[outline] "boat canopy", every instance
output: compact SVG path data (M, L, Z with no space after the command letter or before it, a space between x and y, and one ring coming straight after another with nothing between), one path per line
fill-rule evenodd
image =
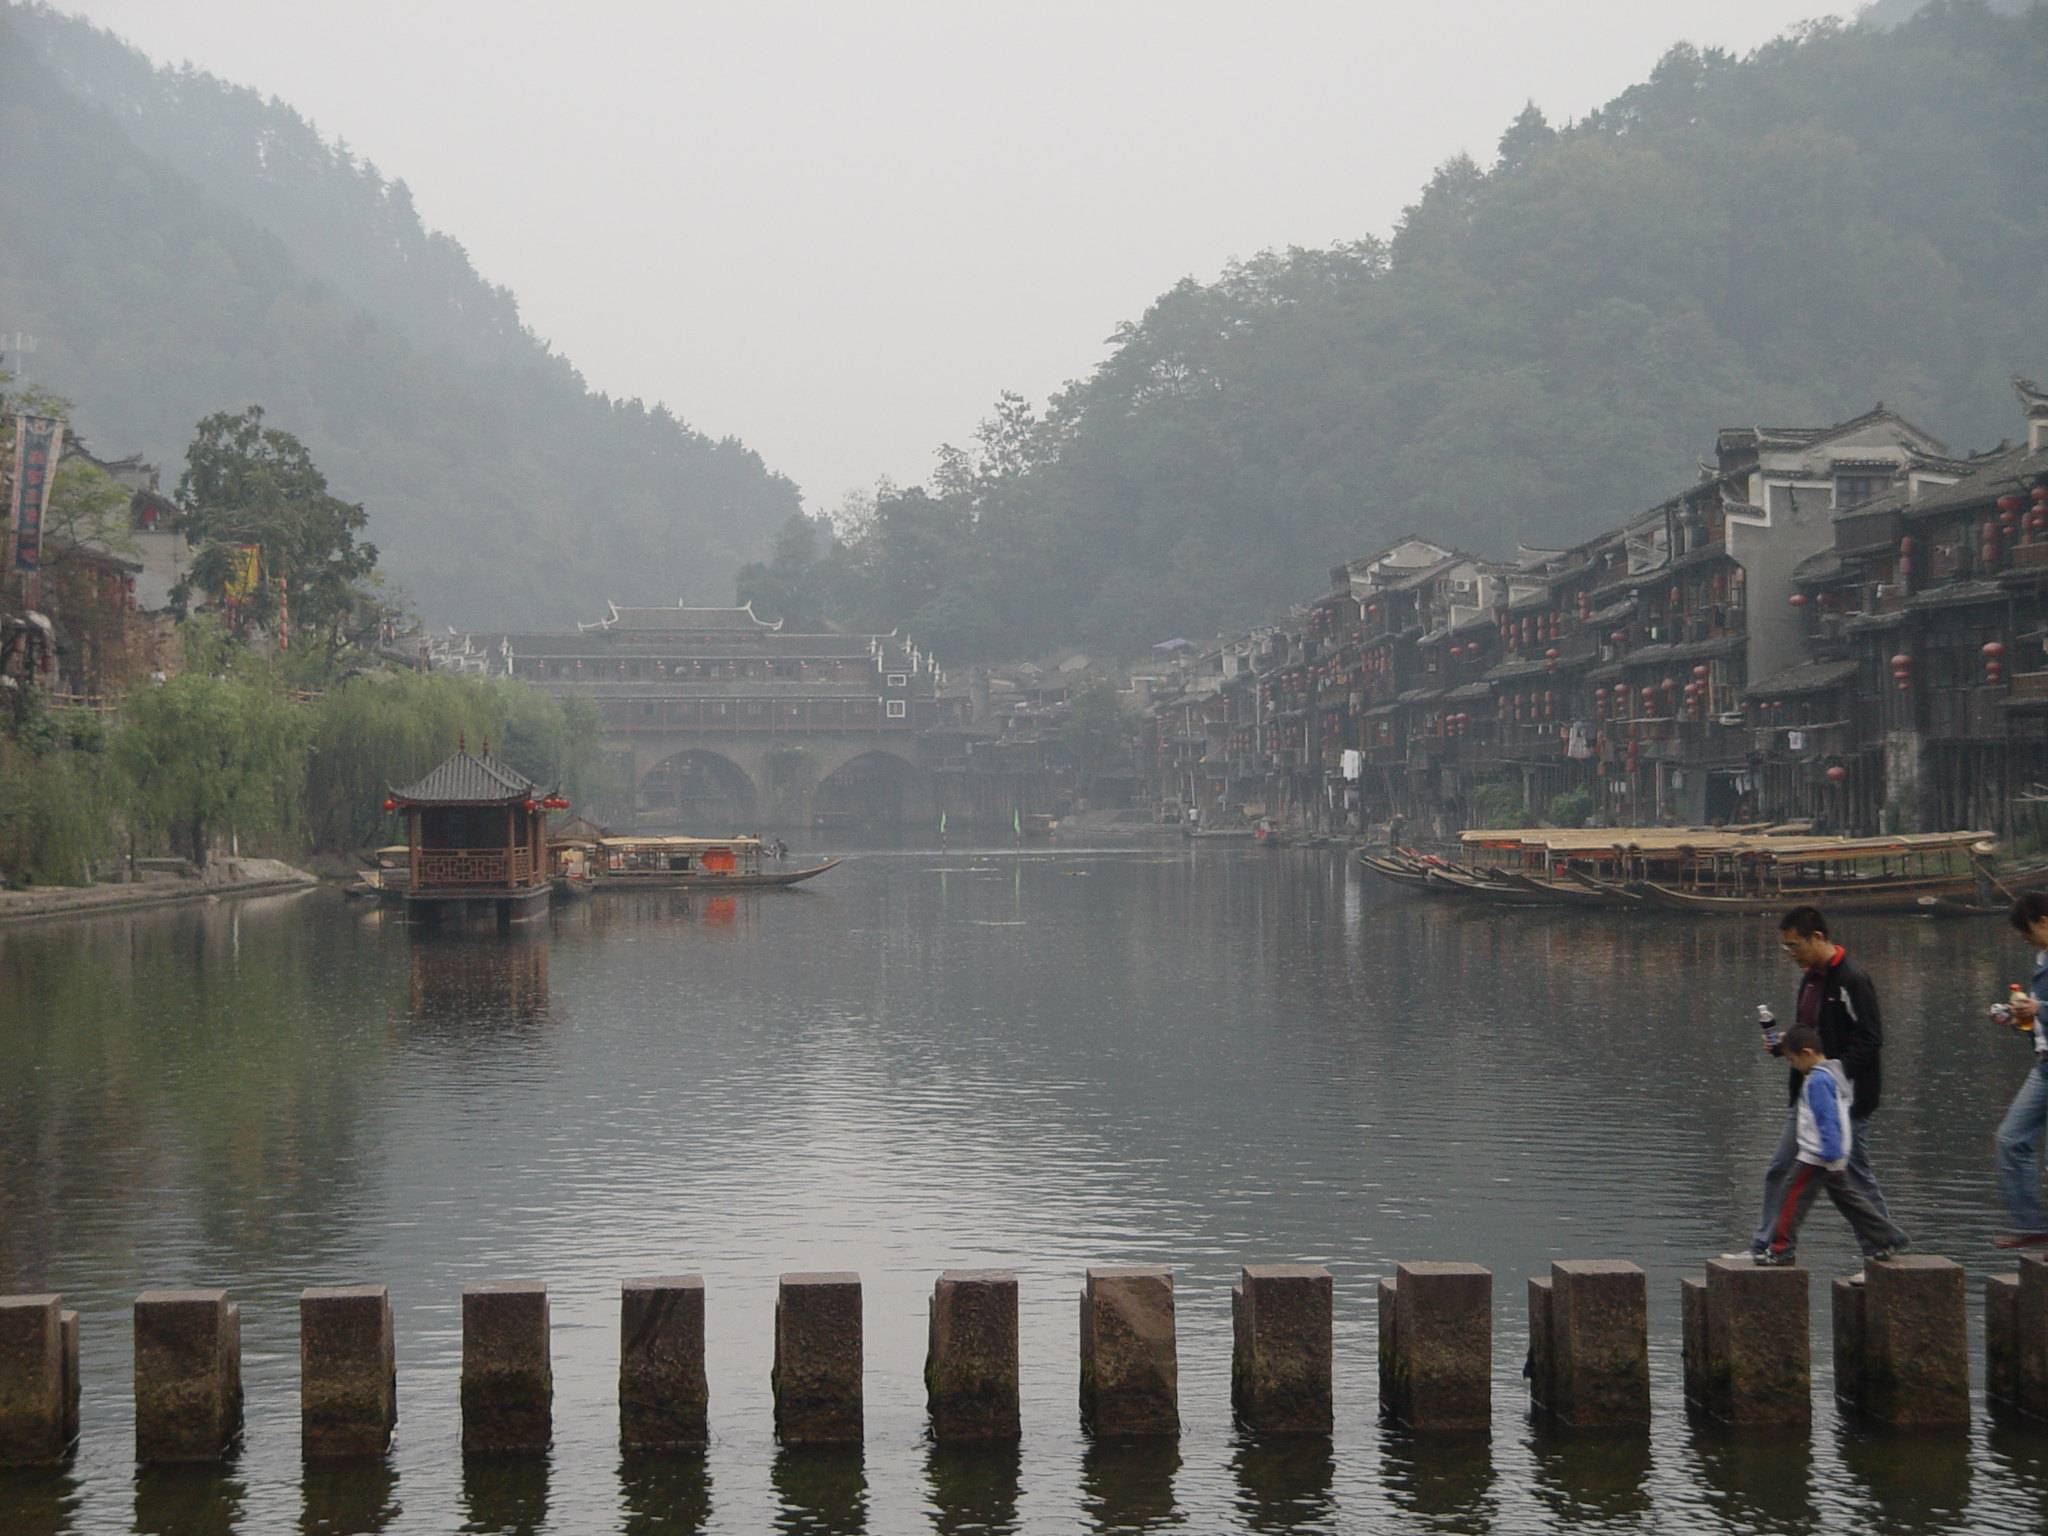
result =
M1657 852L1690 856L1732 856L1780 863L1821 862L1964 850L1988 857L1997 850L1993 835L1979 830L1863 838L1774 835L1767 830L1742 831L1658 828L1544 829L1468 831L1460 835L1466 849L1530 849L1556 854L1627 852Z
M761 840L751 837L715 838L699 838L683 836L611 836L595 840L605 850L619 851L636 850L686 852L713 849L729 849L737 851L759 851L762 846Z

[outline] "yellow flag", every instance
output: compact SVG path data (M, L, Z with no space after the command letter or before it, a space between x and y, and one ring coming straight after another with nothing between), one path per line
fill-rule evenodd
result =
M252 544L238 545L228 557L227 575L223 588L223 597L227 603L236 604L247 602L254 595L260 580L260 547Z

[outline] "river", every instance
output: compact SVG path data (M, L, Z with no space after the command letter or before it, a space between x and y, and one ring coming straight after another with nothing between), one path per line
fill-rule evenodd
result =
M1816 1419L1812 1436L1749 1444L1688 1426L1679 1398L1677 1278L1744 1240L1783 1113L1784 1079L1757 1052L1754 1005L1788 1004L1794 979L1766 922L1450 907L1392 889L1327 853L1171 847L868 851L802 890L717 899L651 892L579 902L517 936L423 937L325 892L0 931L0 1290L61 1292L83 1312L84 1440L67 1471L0 1474L0 1531L52 1532L847 1532L2010 1531L2048 1527L2048 1436L1979 1423L1969 1436L1900 1438L1843 1424L1830 1401L1825 1286L1815 1284ZM1998 1224L1989 1137L2028 1060L1981 1016L2027 959L2002 923L1860 920L1841 935L1877 977L1887 1005L1887 1099L1871 1140L1877 1170L1918 1247L1969 1266L1973 1330ZM1522 1378L1525 1277L1564 1257L1627 1257L1648 1269L1657 1427L1648 1440L1574 1441L1530 1424ZM1495 1428L1489 1442L1419 1448L1375 1421L1373 1279L1402 1259L1471 1259L1495 1271ZM141 1288L224 1285L243 1308L248 1433L226 1471L134 1473L127 1308ZM1234 1437L1228 1411L1229 1289L1241 1262L1327 1263L1337 1276L1337 1433L1329 1444L1263 1445ZM1075 1294L1086 1265L1156 1263L1176 1271L1184 1433L1177 1447L1091 1447L1076 1425ZM397 1315L401 1426L388 1462L307 1474L298 1461L296 1295L304 1285L387 1283ZM1021 1274L1024 1440L1017 1453L938 1455L922 1439L925 1308L938 1271L975 1265ZM867 1446L854 1456L778 1456L767 1389L775 1276L789 1270L857 1270L866 1282ZM459 1289L471 1280L545 1280L554 1316L556 1446L545 1462L465 1465L458 1451ZM705 1456L622 1464L616 1446L618 1282L628 1274L704 1274L714 1443ZM1822 1202L1803 1248L1818 1277L1855 1267L1846 1225Z

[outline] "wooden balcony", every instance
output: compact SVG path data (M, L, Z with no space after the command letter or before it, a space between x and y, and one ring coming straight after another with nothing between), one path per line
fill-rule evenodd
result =
M530 850L525 848L445 849L422 850L417 854L410 890L417 894L429 891L488 890L515 889L536 883L535 862Z
M1999 707L2006 694L2002 687L1985 686L1966 688L1929 690L1926 699L1927 736L1938 739L1967 740L2001 740L2008 734L2004 714Z

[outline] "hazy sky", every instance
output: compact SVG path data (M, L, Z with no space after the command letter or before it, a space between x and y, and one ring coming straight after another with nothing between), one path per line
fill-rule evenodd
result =
M1184 275L1209 280L1234 256L1386 232L1438 163L1463 149L1488 160L1503 126L1532 97L1556 122L1611 100L1679 39L1745 52L1827 6L1822 0L1440 0L1436 3L1100 0L789 3L618 0L67 0L162 61L184 61L282 98L412 188L423 219L461 240L484 276L515 291L528 321L607 392L662 400L704 432L742 436L822 510L880 474L921 480L940 442L964 442L1004 387L1037 400L1095 366L1111 330Z

